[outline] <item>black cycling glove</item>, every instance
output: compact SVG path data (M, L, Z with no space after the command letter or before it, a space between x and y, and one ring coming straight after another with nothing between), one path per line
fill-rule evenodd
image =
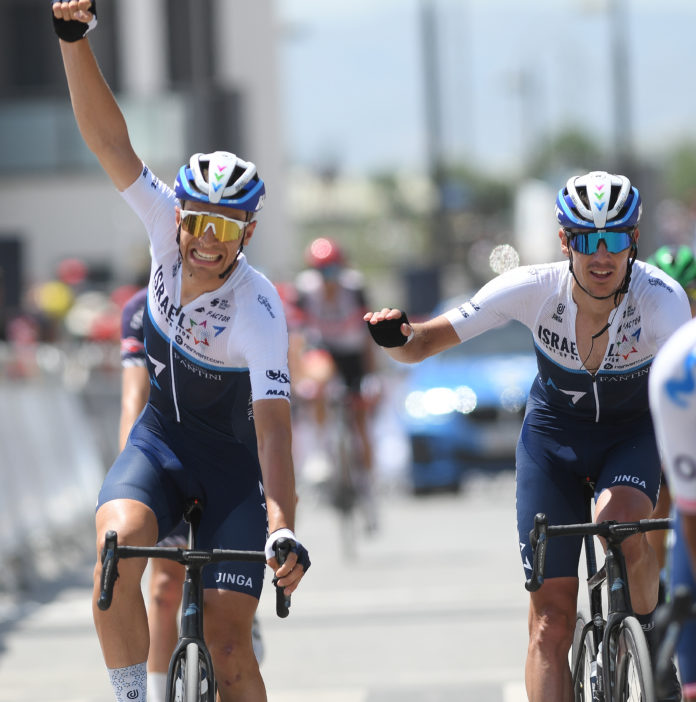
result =
M88 23L75 20L67 20L58 19L52 15L54 30L58 37L63 40L70 43L75 42L81 39L90 31L96 27L97 23L97 19L96 0L92 0L90 10L93 15L93 19ZM51 3L53 6L54 0Z
M371 335L375 342L381 346L390 348L404 345L408 340L409 337L404 336L400 329L402 324L409 322L406 314L402 312L400 318L381 321L374 324L368 321L367 325Z

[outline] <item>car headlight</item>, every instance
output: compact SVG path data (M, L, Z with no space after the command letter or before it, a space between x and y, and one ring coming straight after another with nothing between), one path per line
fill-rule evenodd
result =
M440 416L452 413L456 411L467 414L475 409L477 401L476 395L472 389L466 386L461 386L455 389L440 387L432 388L425 391L416 391L409 393L405 401L406 412L413 418L424 418L428 416Z

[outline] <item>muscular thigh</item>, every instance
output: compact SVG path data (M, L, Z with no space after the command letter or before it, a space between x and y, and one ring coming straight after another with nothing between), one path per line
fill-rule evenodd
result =
M206 460L195 464L196 476L199 488L197 496L203 500L204 510L198 534L198 543L201 548L218 548L260 551L264 549L267 533L267 517L260 470L257 459L242 445L229 445L221 456L208 455ZM261 592L265 567L264 562L229 562L207 565L203 572L204 588L233 591L259 598Z
M517 446L516 461L517 467L516 492L518 537L525 577L530 576L532 552L528 535L534 524L534 518L537 513L545 513L549 524L579 523L586 520L586 500L583 489L583 479L559 463L554 463L550 458L554 453L542 450L539 440L525 441L524 431ZM546 561L546 578L577 577L582 538L573 536L560 536L549 540Z
M596 478L596 494L607 488L622 487L632 487L645 494L655 507L660 486L661 476L661 465L652 424L650 417L646 415L644 419L626 426L605 428L605 440L607 447L598 460L601 469Z

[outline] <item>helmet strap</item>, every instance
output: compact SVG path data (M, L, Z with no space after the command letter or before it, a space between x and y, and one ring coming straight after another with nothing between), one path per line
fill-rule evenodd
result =
M237 262L239 255L243 252L244 244L244 238L243 236L239 247L234 259L230 264L219 276L220 279L225 279L229 276Z

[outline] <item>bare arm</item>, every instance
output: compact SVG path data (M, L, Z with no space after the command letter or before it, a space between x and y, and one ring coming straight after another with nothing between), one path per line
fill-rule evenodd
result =
M120 109L103 77L87 38L71 43L60 40L60 46L73 109L78 126L85 143L96 156L107 174L119 190L124 190L136 180L142 167L142 162L133 150L125 121ZM83 20L91 5L91 0L78 0L78 2L56 2L53 6L54 16L58 18Z
M278 399L264 399L253 402L253 408L260 464L263 478L270 534L284 527L294 531L295 509L297 500L295 489L294 469L291 450L291 419L289 402ZM288 595L296 589L304 573L302 567L294 568L297 560L296 554L290 552L286 563L275 572L280 577L279 583Z
M123 368L122 375L121 410L119 432L119 450L123 450L133 424L143 409L149 397L150 386L147 368L143 366L131 366Z
M253 402L253 408L260 463L262 471L268 512L269 532L286 527L294 530L295 504L296 500L295 491L294 470L291 451L291 431L290 406L287 401L278 399L265 399Z
M416 363L458 344L460 340L450 322L443 314L423 323L402 324L401 333L406 337L413 335L405 345L384 349L395 360L405 363ZM398 319L401 315L401 310L385 308L378 312L368 312L363 319L373 325L388 319Z

